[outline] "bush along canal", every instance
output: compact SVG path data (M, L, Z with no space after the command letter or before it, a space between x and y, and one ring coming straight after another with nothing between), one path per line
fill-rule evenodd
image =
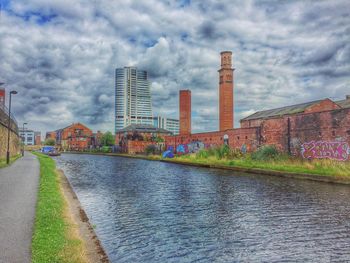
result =
M39 153L35 153L39 159L40 165L40 182L37 207L32 245L32 263L62 262L109 262L95 235L93 230L88 221L84 219L85 212L80 208L80 204L66 179L63 174L56 170L55 161L51 158L45 155Z
M350 186L287 178L255 175L234 171L181 165L164 162L152 162L140 159L93 155L65 154L55 158L58 167L63 170L77 195L107 253L111 262L279 262L347 262L350 258Z

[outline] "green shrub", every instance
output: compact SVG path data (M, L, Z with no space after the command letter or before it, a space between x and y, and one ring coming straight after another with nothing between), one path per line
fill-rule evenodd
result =
M154 145L148 145L145 149L145 151L147 155L151 154L155 154L157 149L156 150L156 146Z
M198 151L196 155L196 158L199 159L207 159L209 157L209 153L208 150L202 149Z
M259 148L258 149L258 150L251 154L251 158L254 160L263 161L273 160L277 159L280 155L280 154L277 149L274 145L266 145Z

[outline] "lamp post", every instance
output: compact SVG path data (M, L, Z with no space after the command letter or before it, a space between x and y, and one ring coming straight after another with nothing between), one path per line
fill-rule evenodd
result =
M17 94L17 91L10 91L9 103L9 107L8 122L8 137L7 150L6 161L8 165L10 161L10 132L11 116L11 98L12 94L15 95Z
M25 137L24 126L25 125L27 125L27 123L23 123L23 127L22 132L23 135L22 140L23 145L22 146L22 156L24 156L24 151L25 139L24 135Z

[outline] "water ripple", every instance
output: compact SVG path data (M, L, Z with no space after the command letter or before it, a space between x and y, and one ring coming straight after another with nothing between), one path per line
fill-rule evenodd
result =
M238 173L230 171L214 170L164 163L114 157L64 154L56 159L59 168L63 169L77 194L92 223L96 225L96 231L112 262L276 262L350 262L350 188L346 186Z

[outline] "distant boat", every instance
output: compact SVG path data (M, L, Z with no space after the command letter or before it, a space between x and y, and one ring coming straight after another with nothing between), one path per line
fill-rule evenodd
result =
M51 156L59 156L62 154L60 152L56 151L51 151L53 152L49 152L48 155Z

